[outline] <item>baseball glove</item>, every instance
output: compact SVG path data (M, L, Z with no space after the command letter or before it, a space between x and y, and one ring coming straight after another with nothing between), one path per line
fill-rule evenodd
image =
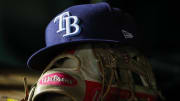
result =
M138 51L132 47L113 44L101 43L91 44L84 44L78 45L72 49L67 49L62 53L56 56L47 66L41 76L37 82L32 88L28 97L28 101L157 101L158 96L160 95L157 89L155 79L152 70L151 66L145 57Z

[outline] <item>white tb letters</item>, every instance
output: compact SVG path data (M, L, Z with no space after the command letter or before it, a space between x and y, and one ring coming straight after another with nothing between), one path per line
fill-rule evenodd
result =
M80 28L78 24L79 22L79 20L77 16L70 16L70 13L69 12L65 12L55 18L54 21L55 24L59 19L59 23L57 33L58 33L65 30L66 33L62 36L64 37L78 35L79 34L81 29ZM74 29L73 31L71 30Z

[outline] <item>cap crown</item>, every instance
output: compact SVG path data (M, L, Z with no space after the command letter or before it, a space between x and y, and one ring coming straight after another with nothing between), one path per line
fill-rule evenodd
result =
M89 4L73 6L65 10L54 18L47 27L46 32L46 45L49 46L57 44L78 41L106 41L119 42L123 42L121 43L127 42L130 40L134 40L135 36L135 26L133 25L133 21L130 15L121 11L120 9L112 8L106 3L99 3L97 4Z

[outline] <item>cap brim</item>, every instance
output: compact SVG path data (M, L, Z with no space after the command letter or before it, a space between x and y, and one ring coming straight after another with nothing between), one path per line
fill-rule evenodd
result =
M87 43L91 42L92 43L101 42L116 43L120 43L117 41L113 40L109 40L95 39L97 40L91 39L87 39L89 40L82 40L67 42L63 43L50 46L46 47L43 48L34 53L28 60L27 63L28 68L38 70L38 71L42 71L54 57L62 52L67 48L74 47L74 45L78 45L83 43Z

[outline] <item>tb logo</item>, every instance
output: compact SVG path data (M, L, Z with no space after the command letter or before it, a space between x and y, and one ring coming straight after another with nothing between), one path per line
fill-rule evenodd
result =
M79 22L79 20L77 16L70 16L70 13L69 12L65 12L55 18L54 21L55 24L59 19L59 27L58 25L59 29L57 30L57 34L58 33L62 31L64 31L67 33L62 36L64 37L78 35L79 34L81 29L80 28L78 24Z

